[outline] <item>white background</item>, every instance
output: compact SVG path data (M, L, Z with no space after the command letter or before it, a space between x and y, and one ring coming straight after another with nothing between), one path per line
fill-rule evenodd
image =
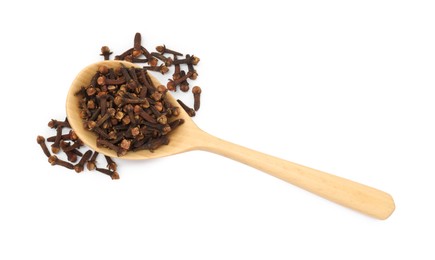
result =
M271 1L222 1L207 3L203 1L88 1L84 3L52 1L3 1L0 5L1 101L0 242L0 259L311 259L434 259L435 133L435 9L433 1ZM221 138L295 162L328 172L384 190L394 197L397 209L387 221L379 221L341 207L249 167L209 153L195 152L149 161L118 161L121 178L118 182L95 172L76 173L59 167L50 166L35 140L38 134L49 136L55 133L46 126L51 118L62 119L65 115L65 98L70 84L82 67L100 60L100 47L108 44L116 54L130 48L136 31L142 33L144 46L150 49L160 44L200 57L197 81L191 83L203 87L202 107L194 121L204 130ZM191 95L178 93L177 97L192 103Z

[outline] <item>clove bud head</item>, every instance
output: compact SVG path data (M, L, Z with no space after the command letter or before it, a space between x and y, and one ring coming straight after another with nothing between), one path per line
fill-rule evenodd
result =
M44 137L39 135L38 137L37 135L37 143L40 144L45 142L45 138Z

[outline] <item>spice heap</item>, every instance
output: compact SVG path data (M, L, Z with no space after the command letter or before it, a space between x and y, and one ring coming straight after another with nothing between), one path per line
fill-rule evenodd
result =
M153 152L156 148L169 143L168 134L180 125L184 123L184 119L176 119L180 112L180 108L172 105L166 98L167 89L164 85L155 86L145 69L132 67L128 68L121 63L119 68L109 68L103 65L99 67L88 86L84 86L75 94L81 97L79 102L80 114L85 127L97 135L97 146L106 147L115 151L118 156L123 156L129 151L149 150Z
M141 69L121 67L117 69L102 67L97 71L89 85L78 91L77 95L81 95L82 99L79 105L81 109L81 116L87 128L99 135L97 145L107 147L116 151L119 157L130 151L135 151L143 149L153 151L162 145L168 144L169 140L167 134L183 123L183 119L174 119L179 113L179 108L165 101L165 95L168 90L176 92L178 87L182 92L189 92L189 80L194 80L199 76L195 68L200 60L198 57L171 50L164 45L155 47L157 52L149 52L141 43L141 33L135 33L133 47L119 55L115 56L115 60L123 60L135 63L149 63ZM51 120L48 124L50 128L56 129L56 135L46 139L42 136L37 136L37 142L41 147L51 165L58 165L78 172L83 172L85 163L89 171L96 170L108 175L113 179L120 179L117 170L117 164L109 157L105 156L107 163L107 168L96 167L98 152L90 150L82 152L85 147L82 142L72 130L65 134L62 130L71 128L66 118L65 121ZM147 71L154 71L166 74L172 65L175 71L166 86L154 86L148 75ZM200 99L201 89L198 85L192 88L194 100L193 109L177 99L177 103L193 118L200 107ZM112 53L109 47L103 46L100 51L105 60L109 60ZM51 153L47 147L46 142L52 142ZM182 67L187 67L187 73Z
M81 152L79 148L84 147L82 142L71 128L71 127L67 119L64 121L60 121L52 119L48 124L49 128L56 129L56 135L49 137L46 139L42 136L37 136L37 142L41 147L44 153L48 158L48 162L52 165L58 165L77 172L78 173L83 172L86 163L86 167L89 171L96 170L109 176L113 179L119 179L119 175L117 172L117 164L109 157L105 156L107 163L107 169L96 167L96 160L99 153L88 150L84 153ZM52 142L51 147L51 153L47 146L46 142ZM64 134L62 129L70 129L68 133ZM66 157L66 160L61 160L58 156ZM63 150L63 155L59 153ZM79 157L81 157L79 161Z
M200 59L194 55L186 54L185 57L182 53L166 48L166 45L156 46L156 52L150 52L141 44L142 38L140 33L136 33L134 38L133 47L120 54L115 56L115 60L123 60L135 63L147 63L149 66L142 67L148 71L156 71L165 74L169 71L169 67L174 66L174 72L171 79L169 79L166 86L169 91L177 91L178 86L182 92L188 92L190 88L189 85L189 80L195 80L198 76L195 66L199 63ZM195 111L198 111L200 107L199 96L201 92L201 88L197 86L192 88L192 93L196 96L195 99L194 110L190 111L189 115L192 117L195 116ZM101 48L101 56L103 56L105 60L109 60L112 53L107 45ZM181 68L182 65L187 67L187 72ZM179 59L179 57L184 57L186 58ZM158 64L160 60L162 63Z

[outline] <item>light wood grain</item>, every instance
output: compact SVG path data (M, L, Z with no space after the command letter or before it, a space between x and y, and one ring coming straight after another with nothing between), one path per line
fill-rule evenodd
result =
M201 150L215 153L240 162L250 166L332 201L370 216L380 219L386 219L393 213L395 206L393 199L389 194L374 188L323 172L300 165L237 145L213 136L201 130L183 110L179 116L185 119L185 124L180 127L170 134L170 143L153 152L146 151L130 152L121 158L135 160L157 158L194 150ZM104 61L90 65L82 70L75 79L69 91L66 103L66 108L69 121L72 127L84 143L93 149L109 156L117 157L114 151L96 146L96 136L91 132L85 129L79 116L78 99L74 94L82 86L88 85L91 78L102 64L112 67L120 67L120 61ZM173 97L169 93L167 97L170 102L178 106ZM129 67L136 65L126 62L121 62ZM152 79L156 85L160 84L153 76Z

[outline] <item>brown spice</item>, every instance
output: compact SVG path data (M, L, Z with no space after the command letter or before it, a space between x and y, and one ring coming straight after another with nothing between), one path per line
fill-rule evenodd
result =
M119 175L116 171L112 171L108 169L101 168L97 168L94 170L96 170L107 175L111 177L113 181L114 180L119 179Z
M189 107L183 102L181 100L177 99L177 101L180 105L190 117L194 117L196 115L195 110Z
M48 124L50 128L56 127L57 135L47 138L47 141L54 142L54 143L59 142L59 153L61 149L62 150L70 162L76 162L80 156L81 157L80 161L75 165L61 159L57 156L51 155L45 143L45 139L42 135L37 137L37 143L41 146L44 153L48 158L49 163L53 165L59 165L65 167L69 169L73 169L77 172L82 172L84 169L84 164L87 163L88 170L92 170L96 168L96 159L98 155L98 152L94 152L92 155L92 150L88 150L83 154L77 149L83 145L82 141L78 139L78 137L74 131L70 130L68 134L61 134L59 140L59 134L63 128L70 127L67 119L64 121L60 121L52 119ZM119 175L117 172L116 174L112 174L115 178L119 179ZM75 141L72 145L70 141ZM96 127L97 130L102 128ZM108 133L107 136L111 136ZM101 71L105 71L104 69ZM112 159L108 159L109 161ZM113 164L111 167L113 168Z
M59 126L57 126L56 131L57 132L56 137L54 142L51 146L51 149L54 154L57 154L60 150L60 145L62 133L62 128L59 124Z
M142 68L152 71L161 72L159 73L164 74L168 72L169 70L167 66L163 64L162 64L158 66L145 66Z
M143 69L127 68L115 69L101 66L92 78L88 86L83 86L74 94L82 97L79 103L81 109L80 115L84 120L85 125L99 136L97 142L98 146L112 147L121 156L130 150L140 150L145 149L153 151L162 145L170 143L167 134L184 123L184 119L173 119L179 115L180 108L166 101L165 94L168 90L175 91L178 85L181 90L186 92L190 89L188 80L195 80L198 75L194 67L200 60L197 56L187 54L184 59L176 58L184 54L168 49L164 45L155 47L158 52L150 52L141 44L142 36L136 32L133 43L133 47L118 55L114 59L142 63L148 62L149 66ZM96 169L96 160L98 152L93 153L89 150L83 155L78 149L81 144L76 134L72 131L67 134L62 134L62 128L71 126L66 118L65 121L50 120L48 126L57 130L57 135L47 138L47 141L52 142L52 151L58 153L62 147L70 161L76 161L78 157L82 157L79 163L75 165L76 171L81 172L86 162L88 170ZM170 81L166 87L162 85L155 87L147 74L147 70L154 70L163 74L168 72L171 65L174 65L175 70ZM61 165L70 169L72 164L61 160L56 156L52 156L46 145L44 137L38 136L37 141L52 165ZM192 90L194 97L194 109L190 108L179 100L180 105L190 116L194 116L200 105L200 91L195 86ZM101 55L108 61L112 53L109 47L101 46ZM113 171L97 168L102 172L109 175L114 179L118 179L119 175L111 165ZM188 67L188 73L181 73L181 68L183 64ZM72 145L67 140L74 141ZM164 55L171 54L172 58ZM158 65L159 59L163 64ZM145 59L139 57L145 55Z
M75 148L69 151L66 151L64 150L71 146L70 143L63 140L62 140L60 144L61 149L64 151L67 157L68 161L72 162L73 163L77 161L78 159L78 153L77 155L76 151L80 153L79 151L75 149ZM81 153L80 156L82 156Z
M117 165L113 160L111 157L107 156L105 156L106 161L107 163L107 167L109 170L116 171L117 169Z
M87 165L87 169L90 171L95 170L96 166L96 159L99 154L97 151L94 151L94 152L91 158L88 160Z
M189 84L186 78L185 80L180 83L180 90L183 92L188 92L190 87L189 88ZM186 74L184 70L182 70L180 74L182 76L180 77L184 77Z
M37 142L41 147L44 153L47 157L50 157L51 155L47 147L45 142L45 138L42 136L38 135L37 138Z
M113 53L109 50L111 49L107 46L102 46L101 49L101 53L100 55L104 57L104 60L108 60L110 59L110 55Z
M169 79L169 82L167 84L167 88L170 90L176 88L176 86L180 84L182 82L186 80L191 76L191 72L188 72L186 75L182 76L176 80L173 80Z
M88 161L92 154L92 152L93 151L89 150L85 152L85 153L78 163L74 166L74 170L78 173L82 172L84 169L84 164Z
M48 123L48 127L53 128L57 128L58 126L62 127L66 127L70 128L71 127L67 119L67 117L64 121L60 121L53 119Z
M152 52L151 55L156 58L162 61L163 63L164 61L165 66L169 67L170 66L172 65L173 61L170 57L167 57L162 54L156 52Z
M173 54L175 56L182 56L184 55L180 53L169 49L168 48L167 49L165 45L160 45L162 46L158 46L157 45L156 50L162 54L169 53L169 54Z
M74 167L71 163L58 159L59 158L55 155L51 155L48 159L48 162L52 165L58 165L72 170Z
M124 156L129 150L146 149L153 151L162 145L169 143L167 135L174 129L169 125L173 118L179 115L179 108L174 106L167 100L166 95L168 90L164 85L154 86L147 73L150 67L141 68L127 67L121 64L121 67L116 69L106 68L98 68L99 75L97 79L97 84L104 84L109 77L114 81L121 77L125 79L128 85L122 84L113 85L120 90L113 92L109 92L101 90L97 87L95 95L100 98L100 102L95 102L95 107L81 106L84 124L87 128L97 134L97 146L104 147L114 150L118 156ZM80 104L87 104L89 100L93 98L85 94L79 93L81 97ZM106 113L103 114L101 105L107 106L103 100L113 100L111 107L107 108ZM109 71L115 71L114 75L109 75ZM179 80L187 80L187 75ZM100 114L94 114L96 110ZM161 136L166 136L162 140ZM101 91L105 93L100 95Z
M200 106L200 96L202 91L200 87L198 86L196 86L192 88L192 92L194 97L194 110L197 111L199 110Z

